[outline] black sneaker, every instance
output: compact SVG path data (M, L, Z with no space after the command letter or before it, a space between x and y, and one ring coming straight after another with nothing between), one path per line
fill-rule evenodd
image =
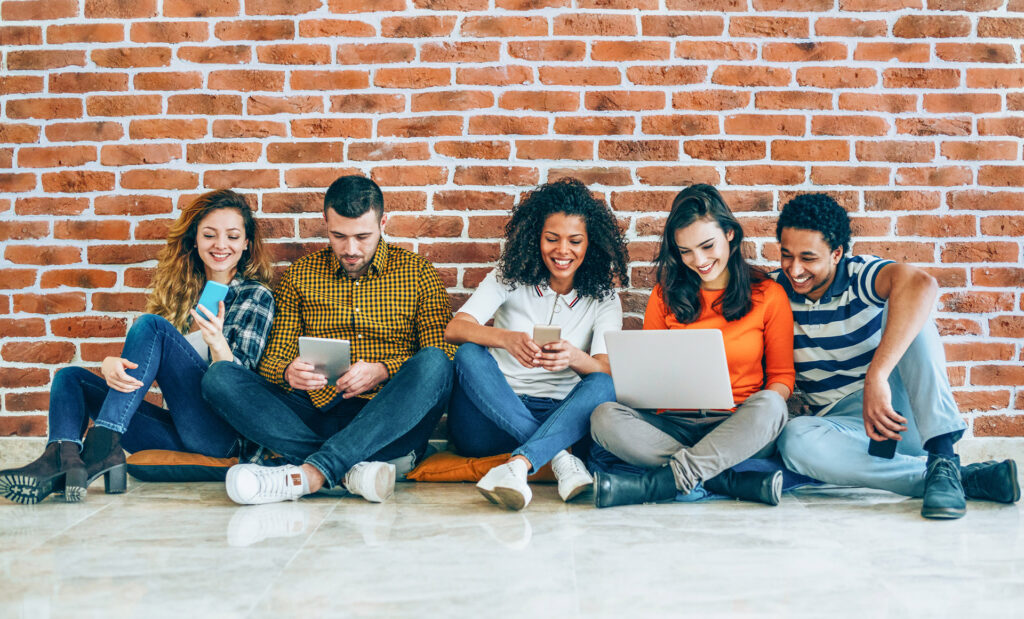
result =
M924 518L937 519L957 519L963 517L966 512L966 502L960 472L959 457L955 456L951 458L930 454L928 460L921 514Z
M1015 460L1008 459L1001 462L991 461L968 465L961 468L961 472L965 494L968 498L1006 503L1014 503L1020 499L1020 488Z

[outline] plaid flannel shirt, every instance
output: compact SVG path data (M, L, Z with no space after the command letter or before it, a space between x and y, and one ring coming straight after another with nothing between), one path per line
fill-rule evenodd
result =
M250 370L256 369L267 342L274 316L275 306L274 298L270 289L262 283L236 275L229 284L229 288L225 298L225 315L222 332L234 356L234 362ZM207 362L211 355L207 349ZM189 328L193 321L189 318Z
M266 352L259 366L259 372L270 381L290 389L284 377L285 369L298 355L298 337L303 336L349 340L353 360L383 363L392 377L407 359L424 347L432 346L440 348L453 358L455 347L444 342L443 331L452 316L447 293L433 265L415 253L389 244L381 239L367 272L355 281L348 277L335 254L329 247L301 258L289 267L275 290L276 315ZM338 394L332 384L308 393L314 405L321 409L329 407ZM358 397L373 398L379 387Z

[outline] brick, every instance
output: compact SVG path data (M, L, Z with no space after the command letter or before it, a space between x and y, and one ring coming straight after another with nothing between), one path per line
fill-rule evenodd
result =
M813 25L816 36L832 36L864 38L885 36L888 31L886 21L879 19L871 20L848 18L818 18Z
M950 62L994 63L1013 64L1016 60L1014 50L1012 46L1005 44L959 43L936 43L936 55L942 60ZM1020 21L1024 25L1024 20Z
M111 288L116 284L117 276L115 272L93 269L63 269L43 272L40 283L41 288L71 287L76 288Z
M869 191L864 193L864 209L870 211L909 211L932 210L938 209L941 204L941 195L937 192L907 191Z
M265 194L262 198L263 212L272 213L300 213L307 212L322 215L324 194L321 192L311 193ZM303 220L300 220L300 230L301 226ZM338 177L334 176L331 181Z
M900 38L938 38L965 37L971 34L971 23L969 18L965 16L931 15L906 15L897 19L893 27L893 35Z
M978 135L994 135L1005 136L1024 137L1024 117L1018 116L1010 116L1012 117L992 118L978 118Z
M91 244L87 249L88 261L93 264L133 264L155 259L162 246L153 244L111 245L99 245Z
M999 112L1002 108L1002 102L1000 96L994 93L937 93L933 94L924 94L923 99L924 110L933 113L965 113L980 114L994 112Z
M111 48L91 51L90 58L97 66L113 68L165 67L169 65L171 56L171 48L148 47L142 48Z
M111 166L164 164L182 158L182 149L180 144L174 143L165 143L163 144L136 144L110 145L102 147L100 155L100 160L103 165Z
M469 219L469 225L467 233L470 238L503 239L506 225L509 219L507 215L491 216L477 215ZM480 282L474 282L478 285Z
M771 158L777 161L849 161L849 143L843 140L773 140L771 148Z
M592 43L591 52L591 59L597 61L617 62L632 61L645 61L668 60L671 56L671 43L659 41L606 41L600 40Z
M1019 339L1024 337L1024 316L1016 315L1005 315L989 319L989 334L994 337L1003 337Z
M157 196L125 196L121 195L115 196L107 196L96 197L94 209L97 215L151 215L168 213L172 212L172 204L169 198Z
M730 185L801 185L805 180L804 168L800 166L762 165L752 165L750 166L729 166L726 170L726 182ZM769 236L774 234L774 223Z
M245 13L248 15L297 15L315 11L320 8L323 4L321 0L245 0Z
M570 160L588 160L593 159L594 149L594 144L590 141L556 140L534 140L528 141L518 140L516 144L516 152L517 158L530 160L543 159Z
M210 72L208 79L208 87L213 90L266 91L279 91L284 89L285 72L260 70L220 70Z
M776 110L800 109L819 110L827 110L832 108L832 94L808 91L763 91L755 93L754 106L759 109Z
M50 321L51 330L54 336L70 338L89 338L94 337L99 338L104 337L108 338L123 337L127 331L126 319L102 316L90 316L86 315L73 318L66 318L54 319Z
M257 142L207 142L198 144L187 144L186 149L186 160L190 163L217 164L251 162L257 161L262 153L262 145ZM271 149L282 146L276 143L268 145L268 160L274 162L271 158ZM310 149L315 149L322 145L315 145L309 144Z
M1002 242L986 241L984 242L954 242L946 243L941 253L942 262L958 263L1017 262L1020 255L1020 248L1016 242Z
M35 45L42 45L43 41L42 32L42 28L35 26L0 26L0 40L6 46Z
M412 44L402 43L375 43L373 44L343 44L338 46L336 54L338 64L373 64L398 63L408 63L414 61L416 54L416 49Z
M46 334L46 324L44 320L39 318L21 319L0 319L0 337L40 337Z
M505 135L509 134L526 135L538 135L546 133L548 122L546 118L535 117L483 115L485 116L473 116L469 118L469 135Z
M988 11L1000 8L1004 3L1000 0L927 0L927 8L931 10L946 11ZM1013 11L1011 0L1009 10Z
M154 73L141 73L136 75L133 83L136 90L170 91L177 90L199 90L202 85L202 74L195 72L156 72Z
M91 295L92 307L94 311L105 312L142 312L145 308L147 295L143 293L112 293L98 292Z
M503 141L486 141L476 142L454 141L440 141L435 143L434 148L437 154L446 157L465 159L498 159L507 160L511 155L511 143Z
M1024 187L1024 167L1018 166L982 166L978 172L978 185Z
M765 43L762 49L763 60L771 62L824 62L844 60L848 58L848 48L843 43L823 41L821 42L795 43ZM865 44L858 44L858 50Z
M60 265L77 263L81 261L81 252L79 248L72 247L9 245L4 250L4 257L11 262L17 264L46 265Z
M886 119L875 116L813 116L811 126L811 133L815 135L850 136L882 136L888 133L890 127Z
M399 112L405 110L405 96L400 94L352 94L332 96L330 109L331 113L387 113Z
M39 136L39 128L32 125L16 123L4 124L0 123L0 143L10 144L23 143L33 143L37 141ZM56 140L60 142L65 140Z
M753 60L757 58L757 46L752 43L729 41L731 42L713 41L684 41L676 41L674 52L675 57L679 59L696 60Z
M101 191L112 191L115 187L115 177L114 173L99 171L68 170L42 174L42 186L45 191L56 193L79 193Z
M369 86L369 77L365 71L358 71L346 70L340 71L304 70L296 70L291 73L290 85L293 90L346 90L366 88Z
M204 186L208 189L232 189L245 188L258 189L275 188L279 186L279 170L239 170L210 170L205 173L203 179Z
M780 11L803 12L813 12L828 11L833 8L834 4L833 0L754 0L753 5L754 9L760 11Z
M964 191L950 192L947 201L951 209L976 210L1024 210L1024 193L995 191L986 191L968 190Z
M144 119L132 120L129 125L129 137L133 140L167 139L188 140L195 140L203 138L207 131L207 122L203 119L187 119L162 118L158 119Z
M1004 385L1017 387L1024 384L1024 366L1020 365L976 365L971 368L970 375L970 381L972 385L983 386L990 385L999 386Z
M0 240L21 240L41 238L48 236L49 232L49 223L45 221L0 221ZM19 273L29 273L29 271L19 271ZM3 271L5 274L9 271Z
M163 0L163 14L168 17L186 17L190 18L217 17L231 17L239 14L239 0Z
M301 142L299 143L272 143L267 145L267 161L271 163L300 163L323 162L341 162L344 158L344 142ZM239 154L246 157L245 159L224 159L216 162L223 163L228 163L236 161L254 161L259 158L262 146L258 143L244 145L247 149ZM230 147L234 144L226 143Z
M967 412L1005 409L1010 405L1010 391L1006 390L990 391L965 391L957 390L953 394L961 412ZM980 417L975 420L975 436L984 436L979 432L980 426L989 426L991 417Z
M880 62L897 61L903 63L929 63L931 55L931 49L928 43L871 42L858 43L853 56L854 60Z
M191 46L178 48L177 55L182 61L204 64L245 64L251 60L252 50L248 45L222 45L220 46Z
M666 0L666 8L671 11L710 11L712 10L730 12L745 11L748 5L742 0L723 0L719 1L705 0ZM656 7L644 7L647 8L658 8Z
M490 263L495 261L499 254L499 243L472 242L468 243L444 242L421 244L418 253L433 263Z
M553 131L557 134L584 135L625 135L634 133L635 121L629 117L618 117L600 116L598 117L560 117L555 119ZM645 130L645 134L650 132Z
M321 96L301 96L279 97L260 95L250 95L246 100L246 108L249 115L306 114L323 112L322 100Z
M717 160L727 161L732 160L748 160L761 159L766 156L766 147L764 142L760 141L728 140L692 140L684 142L684 152L692 158L696 159Z
M875 111L893 113L917 111L917 95L849 93L840 93L838 102L840 110L859 111Z
M324 119L299 119L291 121L291 128L293 137L300 138L326 137L333 138L367 138L371 137L371 125L369 119L322 118Z
M836 89L843 88L867 88L877 86L878 78L876 71L872 69L862 68L827 67L806 67L796 70L796 80L800 85L818 88Z
M32 0L15 2L11 1L4 2L0 10L0 18L7 21L51 20L76 16L78 11L78 2L74 0Z
M897 133L920 136L946 135L957 136L966 136L971 135L971 117L962 117L930 118L896 118L896 125Z
M626 76L631 83L645 85L680 85L700 83L705 81L707 76L707 70L703 67L677 66L641 66L637 67L628 67ZM646 94L655 94L647 92Z
M789 69L777 67L751 66L725 65L717 68L712 75L712 83L731 86L751 87L762 86L787 86L791 80L791 75Z
M455 210L461 211L478 210L488 210L507 211L511 209L514 204L514 195L490 191L447 190L435 192L432 201L434 211ZM470 218L471 222L475 218Z
M787 115L739 114L724 117L724 129L726 134L735 135L776 135L799 136L804 135L806 121L803 116Z
M118 342L104 343L92 343L84 342L80 344L80 357L83 362L101 362L106 356L120 356L123 348L123 343Z
M411 110L415 112L436 111L458 111L492 107L494 103L493 95L485 91L445 91L414 94L411 98Z
M655 92L615 91L589 91L584 94L584 104L587 110L602 111L636 111L665 109L665 93Z
M468 37L507 38L512 37L542 37L548 35L548 24L547 19L540 17L499 16L465 16L460 30L461 36Z
M571 0L496 0L496 8L512 11L525 11L546 8L563 7L567 7L571 6Z
M680 187L700 183L716 185L722 182L718 170L709 166L645 166L636 169L637 178L643 185Z
M130 116L157 115L161 113L163 105L160 95L99 95L86 97L86 109L89 116Z
M13 295L13 311L34 314L60 314L85 311L86 305L85 293L79 292L67 292L65 293L37 294L25 294Z
M629 170L625 168L593 167L585 168L549 168L548 173L548 182L568 177L577 178L588 186L593 185L628 186L632 184L632 180ZM473 219L470 219L470 228L472 232Z
M1014 300L1012 294L1007 293L983 291L972 291L968 292L958 292L942 294L939 300L939 311L944 311L969 314L984 313L996 311L1009 311L1013 309Z
M978 36L986 38L996 38L1019 39L1024 37L1024 18L1016 17L980 17L978 20Z
M598 158L605 160L638 161L676 161L679 157L679 142L674 140L600 140L598 147Z
M973 173L969 168L957 166L946 166L942 167L904 167L897 170L896 179L897 185L909 185L935 187L944 187L961 186L970 184L973 178Z
M454 216L418 216L397 214L389 217L384 231L391 236L402 238L428 238L457 237L461 236L464 225L463 218Z
M331 60L331 47L324 44L277 44L257 47L257 58L259 62L272 65L300 65L304 66L328 64Z
M70 50L50 49L48 50L27 50L21 51L17 50L8 52L7 57L7 69L12 71L23 70L46 70L71 66L86 66L85 52L81 50Z
M540 82L547 85L605 86L621 84L621 74L619 69L614 67L540 67L539 72Z
M287 126L280 122L253 120L239 120L219 119L212 122L212 137L225 139L238 138L251 138L284 137L287 133ZM202 124L202 128L205 132L205 121L198 121Z
M710 90L699 92L688 92L674 93L672 99L672 106L676 109L690 109L703 111L735 109L745 107L749 104L750 94L746 92L722 90Z
M105 18L124 19L139 19L155 17L157 15L156 0L85 0L84 14L87 19L101 19Z
M637 35L636 20L632 15L625 15L593 13L569 13L556 16L552 21L552 31L555 36L590 36L613 37L631 37ZM721 34L721 25L716 33L712 34ZM656 36L679 36L677 35L652 35ZM649 36L645 31L645 36Z
M300 37L317 38L368 37L374 37L377 32L375 27L367 23L356 20L325 19L300 20L298 32Z
M942 216L930 215L908 215L897 217L897 234L904 236L953 237L974 236L976 228L975 217L968 215L946 215Z
M421 116L413 118L387 119L378 120L377 133L379 137L389 136L406 137L420 137L461 135L463 122L461 117L453 116Z
M579 109L580 101L579 93L556 91L510 91L502 93L499 97L498 105L503 109L514 110L530 110L556 112L561 111L574 111Z
M371 13L375 11L403 11L407 9L407 0L328 0L328 8L331 13Z
M539 180L539 173L535 168L519 167L485 166L459 166L455 171L453 182L457 185L468 185L501 186L505 185L520 186L529 186L536 185Z
M940 147L940 154L948 159L955 160L974 160L978 161L995 160L1017 160L1018 146L1015 142L1003 141L987 141L985 142L943 142Z
M346 155L347 159L351 161L377 161L400 160L430 160L430 149L426 142L406 143L384 142L358 142L349 144ZM439 147L442 142L437 142L434 147Z
M22 368L9 367L5 368L0 368L0 388L38 387L47 385L50 381L50 373L47 369L39 368ZM9 420L19 419L20 417L4 417ZM4 433L1 429L0 433ZM10 434L3 434L6 436Z
M375 70L374 82L375 86L386 88L413 88L417 89L449 85L451 81L451 70L447 68L383 68Z
M991 216L981 218L981 231L983 235L1020 237L1024 236L1024 216Z
M0 354L4 360L10 362L20 362L38 364L59 364L68 363L74 359L75 345L69 342L26 342L10 342L3 345Z
M770 37L809 38L809 22L806 18L788 17L744 16L730 17L729 35L735 37L752 37L757 38Z
M380 185L389 187L398 186L411 186L442 185L446 183L448 176L448 168L438 166L416 165L405 165L403 166L385 166L375 167L372 172L371 178Z
M74 167L83 165L96 160L96 148L92 146L59 146L55 147L22 147L18 153L18 167L50 168L55 167Z
M889 140L884 142L874 142L858 141L855 146L856 157L860 161L882 161L906 163L915 162L926 162L934 160L934 145L926 142L900 141Z
M934 243L898 241L859 241L854 243L853 254L871 254L899 262L920 263L932 263L934 259Z
M0 276L4 282L5 288L9 290L29 287L34 285L36 280L36 270L32 269L0 269Z
M444 37L452 34L457 19L454 15L437 16L431 15L427 16L405 17L385 17L381 22L381 35L385 37L402 38Z
M1024 268L1016 267L974 267L971 272L972 283L977 286L1000 287L1024 287ZM983 221L983 230L984 228L984 218Z
M999 416L989 416L979 417L974 420L974 432L975 436L984 437L988 436L1001 437L1015 437L1024 436L1024 419L1019 416L997 415ZM1019 393L1018 395L1018 409L1021 399Z
M960 72L956 69L895 68L883 70L883 85L887 88L915 88L952 89L957 87L960 83Z
M124 40L124 25L116 23L90 23L86 24L51 25L47 27L46 33L48 45L71 43L109 43L120 42Z
M581 41L544 40L544 41L509 42L507 48L510 56L530 61L557 62L579 61L584 58L586 50L586 44ZM601 60L595 56L594 60ZM612 59L617 61L621 59Z
M208 39L208 24L201 22L182 22L146 21L132 23L130 27L130 39L135 42L146 43L170 43L201 42Z
M500 67L467 68L461 67L456 69L456 84L501 86L533 83L533 70L528 67L513 65L504 65Z
M147 169L149 170L130 170L121 173L120 187L127 189L169 189L182 190L195 189L198 185L198 177L197 173L178 170Z
M642 122L642 130L645 135L678 135L682 136L699 135L710 135L719 133L719 121L716 116L708 115L666 115L662 116L644 116Z
M891 237L892 225L890 217L851 217L851 229L854 236L859 237ZM934 269L929 269L929 273L936 277L941 286L947 285L943 282L951 282L956 278L952 276L947 277L947 273L959 273L959 278L955 285L964 285L966 281L966 274L964 270L960 269L947 268L943 269L943 273L933 273Z
M23 173L14 173L12 174L0 174L0 191L7 192L25 192L34 190L37 184L35 174Z
M183 94L169 96L167 102L167 113L173 115L177 114L184 115L200 115L204 116L215 115L242 115L242 101L240 97L235 95Z
M422 62L435 63L463 63L498 62L501 53L500 42L471 42L430 43L424 44L420 51L420 58Z

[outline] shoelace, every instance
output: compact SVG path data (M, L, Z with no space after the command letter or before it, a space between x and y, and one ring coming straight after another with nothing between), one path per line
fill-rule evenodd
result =
M294 493L290 490L292 486L290 482L291 475L293 474L291 470L282 471L268 468L257 473L257 478L259 485L259 494L263 496L274 498L282 497L291 499Z
M572 456L562 459L557 468L560 469L555 473L560 477L571 474L581 473L585 471L581 468L579 459Z
M953 463L942 460L936 460L932 465L929 472L933 478L944 477L962 483L962 482L958 467Z

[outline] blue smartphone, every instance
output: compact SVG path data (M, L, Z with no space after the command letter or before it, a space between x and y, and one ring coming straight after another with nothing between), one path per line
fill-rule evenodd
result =
M198 310L198 305L207 308L215 317L218 313L219 307L219 302L223 301L226 297L229 287L223 284L213 281L207 281L200 297L197 307L197 313L206 320L207 316L203 312Z

